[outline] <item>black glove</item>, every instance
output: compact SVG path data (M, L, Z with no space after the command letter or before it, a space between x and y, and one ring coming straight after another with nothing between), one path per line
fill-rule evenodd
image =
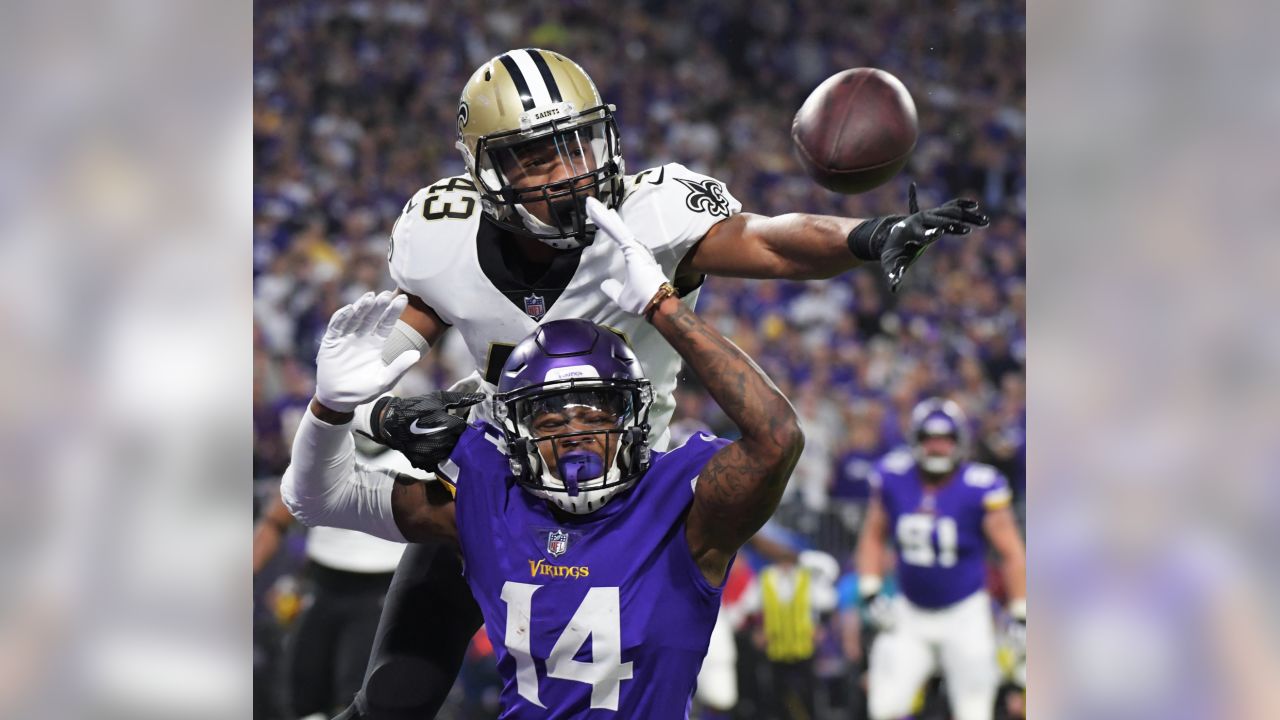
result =
M465 409L484 400L486 396L481 393L465 393L449 391L438 391L419 396L407 398L384 397L376 402L373 408L370 422L373 439L405 454L414 467L432 472L436 471L439 463L448 458L460 437L468 426ZM459 414L453 410L464 410Z
M914 181L909 188L909 215L872 218L858 225L848 236L848 245L854 256L866 261L879 261L888 280L891 291L895 293L908 267L943 233L959 235L969 234L973 226L986 227L989 223L989 217L981 212L977 202L969 199L953 199L936 208L919 211Z

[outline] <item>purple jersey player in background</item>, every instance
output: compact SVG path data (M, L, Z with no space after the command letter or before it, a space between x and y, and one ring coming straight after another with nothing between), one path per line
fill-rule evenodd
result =
M870 716L875 720L888 720L909 714L919 689L941 665L953 714L959 720L991 720L999 680L991 602L985 590L987 543L999 553L1001 570L1011 599L1009 609L1019 628L1025 628L1025 551L1009 506L1011 495L1006 479L990 466L964 461L969 427L960 407L952 401L929 398L912 411L911 450L886 454L872 476L873 494L857 550L859 591L880 631L871 648L868 682ZM880 594L886 535L893 539L900 596L891 601Z
M795 411L750 358L682 304L648 249L637 241L616 213L589 199L588 212L602 234L618 245L626 260L625 283L609 278L600 287L622 310L645 317L674 348L743 435L733 443L699 433L671 452L649 451L647 416L653 394L632 351L618 334L584 319L546 322L514 349L502 369L492 414L501 427L480 423L470 426L447 411L479 401L479 396L446 392L381 407L374 432L390 441L402 435L377 426L408 427L413 436L445 438L436 468L442 482L425 482L356 463L351 452L350 411L395 384L402 363L382 364L380 349L404 301L388 293L366 297L336 313L318 355L317 392L294 442L293 463L282 482L282 496L292 512L306 524L338 523L400 541L440 538L458 543L465 560L466 578L481 608L503 680L503 718L589 717L686 718L695 682L718 612L721 588L737 551L774 512L803 444Z

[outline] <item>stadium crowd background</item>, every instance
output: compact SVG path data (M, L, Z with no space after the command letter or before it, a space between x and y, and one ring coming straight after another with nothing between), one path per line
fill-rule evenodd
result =
M770 215L797 211L865 217L904 211L907 181L919 182L922 206L959 195L978 198L993 217L992 227L964 238L944 238L914 267L902 292L890 296L876 265L816 283L708 279L697 307L760 363L798 407L808 443L775 521L789 542L829 551L847 566L873 462L901 442L911 406L924 397L943 394L960 402L972 421L973 455L1007 473L1021 509L1025 494L1025 30L1025 4L998 0L743 3L694 0L660 2L450 2L258 0L254 28L254 482L260 499L275 494L298 417L311 397L316 346L332 311L367 291L391 288L385 259L389 229L411 193L436 179L465 172L454 146L457 96L473 68L510 47L552 48L578 61L616 107L629 172L677 161L724 181L747 211ZM790 152L791 117L811 89L833 72L856 66L876 66L898 75L913 93L920 114L920 139L907 169L884 187L857 197L831 194L805 178ZM269 666L289 593L280 591L300 561L300 535L283 560L255 584L255 640ZM407 377L402 386L409 393L445 386L468 372L469 357L450 339ZM675 427L733 431L699 387L685 383ZM847 672L838 657L827 672Z

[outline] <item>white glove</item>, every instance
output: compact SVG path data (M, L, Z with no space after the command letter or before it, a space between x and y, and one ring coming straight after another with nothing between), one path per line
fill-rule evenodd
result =
M859 578L859 586L860 604L866 622L878 631L885 632L891 631L896 624L896 613L894 601L884 593L881 578L867 575Z
M407 370L420 359L421 353L416 350L404 351L389 364L382 361L382 347L408 302L408 296L387 291L376 295L367 293L354 303L338 310L332 317L318 351L315 395L320 404L337 412L348 412L390 390Z
M657 293L661 285L669 281L649 248L640 242L618 214L595 198L587 198L586 209L588 216L597 228L597 232L611 239L621 250L626 264L625 283L611 277L601 283L601 290L616 304L625 311L638 315L642 313Z
M864 600L865 606L865 615L868 622L876 629L882 632L890 632L895 628L897 616L893 600L882 593Z

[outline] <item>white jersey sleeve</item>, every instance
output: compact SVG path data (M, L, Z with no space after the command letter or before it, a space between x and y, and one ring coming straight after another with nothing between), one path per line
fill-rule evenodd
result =
M444 304L434 295L450 292L449 271L464 253L474 252L473 245L481 215L481 201L474 184L466 175L442 179L416 192L410 199L393 227L388 252L388 262L390 275L399 288L420 298L439 313ZM444 320L452 325L454 320L441 314Z
M694 245L716 224L740 212L741 204L720 181L693 171L677 163L655 167L627 178L626 194L618 212L642 241L649 246L668 277L673 277L677 267Z

